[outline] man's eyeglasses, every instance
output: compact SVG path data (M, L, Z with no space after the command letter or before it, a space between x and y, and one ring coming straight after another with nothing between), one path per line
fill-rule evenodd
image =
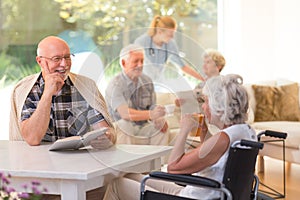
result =
M72 54L68 54L70 55L60 56L56 56L49 58L50 57L40 56L38 57L48 59L56 63L58 63L62 61L64 58L66 61L70 61L72 56L73 57L76 55Z

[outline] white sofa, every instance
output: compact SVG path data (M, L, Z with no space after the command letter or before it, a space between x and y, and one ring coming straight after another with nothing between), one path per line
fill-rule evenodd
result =
M297 83L286 80L274 80L272 81L266 81L262 83L249 84L245 84L249 96L250 110L249 123L256 129L258 133L265 130L273 130L287 133L287 137L285 141L285 158L287 162L300 164L300 110L299 101L300 97L299 92L299 84ZM263 156L267 156L272 158L279 159L283 158L282 142L275 142L269 143L265 143L264 149L260 153L261 157L260 163L263 164ZM269 139L277 139L275 138L262 138L262 140ZM259 166L263 168L263 165Z

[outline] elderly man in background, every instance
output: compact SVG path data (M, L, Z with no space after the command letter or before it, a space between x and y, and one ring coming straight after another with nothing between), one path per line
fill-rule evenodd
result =
M111 80L106 90L106 100L110 112L116 123L118 131L117 143L138 144L166 145L168 142L168 125L164 118L165 112L165 107L156 104L156 99L153 82L147 75L143 74L144 51L143 48L135 44L130 44L122 49L120 53L120 64L123 71Z

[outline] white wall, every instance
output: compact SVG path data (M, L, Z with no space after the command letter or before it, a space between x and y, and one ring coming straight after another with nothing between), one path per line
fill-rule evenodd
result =
M9 87L1 88L0 89L0 97L1 95L0 104L0 109L1 113L0 118L0 125L1 129L0 136L0 140L8 140L9 138L9 124L10 106L10 99L13 88L13 86L7 86Z
M299 82L300 63L297 58L300 58L300 25L299 21L300 17L300 0L220 0L221 11L220 19L219 46L220 50L224 55L227 61L223 74L232 73L238 73L244 77L245 82L251 82L267 80L278 78L287 79Z

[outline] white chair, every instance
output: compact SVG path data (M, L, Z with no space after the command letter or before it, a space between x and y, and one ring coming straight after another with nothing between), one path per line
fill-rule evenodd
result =
M103 64L101 59L96 53L92 52L79 52L81 53L77 53L73 54L75 55L72 59L72 65L71 72L82 75L86 76L92 79L97 83L104 75L104 69Z

